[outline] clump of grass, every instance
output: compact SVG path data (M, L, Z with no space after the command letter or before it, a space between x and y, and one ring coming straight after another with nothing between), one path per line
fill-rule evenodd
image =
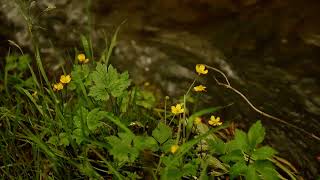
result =
M223 135L228 129L230 123L214 114L224 107L211 107L200 110L191 110L186 98L197 93L205 93L206 86L199 84L198 78L204 78L209 73L208 66L201 64L196 65L196 72L198 76L186 90L182 101L172 101L166 96L165 101L165 106L161 107L152 92L144 91L132 84L127 72L120 73L112 65L108 64L114 45L115 47L117 32L112 39L111 43L102 54L100 60L95 60L93 56L91 41L82 35L81 40L84 53L75 53L71 70L65 70L57 77L49 79L43 66L38 44L34 41L34 58L28 55L18 55L9 51L4 68L0 73L0 80L5 85L1 87L0 124L0 174L7 179L29 179L33 178L58 179L74 179L78 178L105 179L111 178L120 179L170 179L193 178L206 179L210 176L220 179L228 177L232 178L263 179L284 179L283 175L295 179L296 170L286 161L277 157L274 149L268 146L261 145L265 136L265 130L260 121L254 123L247 133L238 129L234 131L234 137L230 140ZM170 109L166 106L171 103ZM37 68L32 68L35 63Z

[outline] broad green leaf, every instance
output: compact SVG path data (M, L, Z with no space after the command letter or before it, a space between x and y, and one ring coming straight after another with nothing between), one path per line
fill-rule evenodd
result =
M137 105L141 106L147 109L150 109L155 106L156 101L155 97L152 92L146 91L137 91L136 93L136 97L135 101Z
M87 125L89 129L89 130L94 131L98 128L102 126L102 122L99 121L106 117L106 113L105 111L101 111L97 108L95 109L94 109L88 113L86 121L87 121Z
M75 115L74 120L74 121L76 128L80 128L78 129L84 128L84 131L87 127L90 131L94 131L98 128L102 126L102 122L100 120L107 117L107 112L103 111L101 111L97 108L96 108L89 112L88 111L86 108L82 107L78 110L76 117ZM83 128L82 126L81 122L82 124L83 122Z
M175 167L167 167L165 168L163 173L161 173L161 180L180 180L183 174L182 174L181 170Z
M123 93L129 86L131 82L129 79L129 76L127 72L125 72L121 74L118 73L117 70L110 65L108 67L99 63L98 63L96 67L96 70L90 75L92 80L93 80L94 84L90 89L89 96L91 96L96 100L108 101L110 95L114 96L115 97L120 97Z
M67 133L61 133L59 134L59 138L60 142L59 145L63 145L65 147L69 145L70 144L69 139Z
M241 150L235 150L219 158L223 161L226 162L231 162L229 161L236 162L244 160L244 156Z
M208 139L207 141L209 146L209 150L214 153L216 153L220 155L221 154L225 154L226 152L226 147L227 149L226 143L219 138L214 138L216 139Z
M247 134L244 132L240 130L236 129L235 132L235 137L234 141L235 140L237 145L239 149L246 152L248 149L248 141Z
M57 136L51 136L47 142L48 143L55 145L58 145L59 141L59 137Z
M165 152L166 153L170 152L171 146L176 144L175 140L171 139L168 140L160 147L161 151Z
M154 138L147 136L149 137L140 136L136 136L134 139L134 147L135 147L140 150L149 149L147 150L156 151L160 148L159 147L157 142Z
M197 175L197 171L199 168L200 161L197 159L192 159L189 163L185 164L182 169L182 172L184 176L195 176Z
M88 65L74 65L73 69L71 73L72 80L69 85L68 88L72 90L78 88L76 87L80 87L80 83L89 84L89 76L90 70Z
M246 161L240 161L236 163L230 168L229 172L230 170L229 174L230 172L230 179L235 179L233 178L237 177L241 175L244 175L247 171L248 167L245 162Z
M253 159L258 160L264 160L270 158L272 158L276 153L276 151L272 148L268 146L263 146L263 147L256 149L252 154Z
M170 138L171 138L172 134L172 129L168 126L166 125L162 122L160 122L157 127L157 128L152 131L152 136L161 144L162 144Z
M19 56L18 61L17 68L19 71L23 71L27 70L29 62L30 63L31 63L31 59L29 55L21 55L23 56Z
M264 180L275 180L279 179L278 173L275 169L274 165L270 161L266 160L256 160L253 164L257 171L260 173Z
M134 140L134 135L130 133L118 133L118 136L120 137L115 136L111 136L107 137L106 138L108 142L111 146L111 148L109 151L111 155L113 155L116 160L122 163L127 162L134 162L136 158L137 158L139 154L139 150L138 149L133 147L132 144L133 138Z
M258 175L254 166L253 165L249 165L249 166L248 168L245 176L247 180L258 180L260 179Z
M82 131L81 129L75 129L72 134L73 138L77 141L75 142L80 145L86 138L87 137L84 137L89 135L87 131L84 131L85 134L83 136Z
M265 128L262 126L261 121L258 121L250 127L248 134L248 139L251 150L253 150L256 146L257 145L263 141L265 136Z

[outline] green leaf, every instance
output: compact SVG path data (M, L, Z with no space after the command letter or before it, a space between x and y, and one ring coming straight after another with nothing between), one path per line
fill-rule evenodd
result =
M95 109L94 109L88 113L86 121L87 123L87 125L90 131L94 131L98 128L102 126L102 122L99 120L101 120L106 117L106 113L105 111L101 111L97 108Z
M264 180L275 180L280 179L278 175L278 173L275 169L274 165L270 161L266 160L256 160L253 164L258 172L259 172Z
M168 140L160 147L161 151L165 152L166 153L170 152L171 146L172 146L176 144L175 140L171 139Z
M234 179L234 178L239 176L245 173L246 172L247 172L248 167L245 163L245 161L240 161L236 163L230 168L230 179Z
M111 149L109 150L110 154L114 156L115 159L122 163L127 162L134 162L136 158L137 158L139 154L139 150L138 149L133 147L132 142L134 138L134 135L130 133L118 133L118 136L120 137L112 136L106 137L106 138L111 146Z
M214 138L216 139L209 139L207 140L209 147L210 151L213 151L211 152L216 153L220 155L221 154L225 154L226 152L226 143L219 138Z
M180 169L179 169L175 167L166 167L164 171L164 172L161 173L161 180L176 180L181 179L182 175L183 175Z
M101 111L97 108L96 108L89 112L88 111L86 108L82 107L77 111L77 115L74 117L74 121L76 128L84 128L84 131L87 127L90 131L94 131L98 128L102 126L102 122L100 120L107 117L107 112L103 111ZM84 127L81 126L81 122L82 122Z
M236 129L235 132L235 137L234 141L235 140L237 145L239 149L246 152L248 149L248 138L246 133L240 130Z
M264 160L270 158L272 158L276 153L276 151L272 148L268 146L264 146L260 148L255 150L252 154L253 159L258 160Z
M110 65L108 67L99 63L98 63L96 67L96 69L91 75L91 79L93 80L94 84L90 89L89 96L91 96L96 100L108 101L110 95L114 96L115 97L120 97L129 86L131 82L129 79L129 76L127 72L125 72L121 74L118 73L117 70Z
M265 128L262 126L261 121L258 121L254 124L253 124L249 130L248 135L248 139L251 150L253 150L256 146L257 145L263 141L265 136Z
M244 160L244 156L241 150L235 150L219 158L223 161L226 162L231 162L229 161L235 162Z
M195 176L197 175L197 171L199 168L200 161L197 159L192 159L192 161L184 165L182 169L182 172L184 176Z
M84 135L82 134L82 130L80 129L75 129L72 134L73 138L77 141L75 142L80 145L86 138L87 137L84 137L89 135L87 131L84 131Z
M155 96L154 96L152 92L146 91L137 91L136 94L136 101L135 101L138 106L141 106L147 109L150 109L154 107L156 102Z
M159 148L157 141L153 138L148 136L149 137L140 136L136 136L134 139L134 145L137 149L142 150L147 149L153 151L157 151Z
M157 128L152 131L152 136L161 144L162 144L170 138L171 138L172 134L172 131L170 127L166 125L162 122L160 122L157 127Z
M60 133L59 136L60 141L59 145L63 145L65 147L69 145L70 144L69 139L67 133Z
M89 84L88 82L90 70L88 65L74 65L71 74L72 80L69 85L69 88L72 90L78 88L76 87L80 87L80 83L84 83L85 81L85 84Z
M58 145L59 141L59 140L58 136L51 136L47 142L48 143L55 145Z
M19 71L24 71L28 69L28 65L31 61L30 56L28 55L21 55L23 56L19 56L17 67Z
M258 180L260 179L258 175L254 166L253 165L249 165L249 166L248 168L245 176L247 180Z
M91 54L89 41L87 39L84 35L81 35L81 40L85 53L86 56L91 58L92 57Z

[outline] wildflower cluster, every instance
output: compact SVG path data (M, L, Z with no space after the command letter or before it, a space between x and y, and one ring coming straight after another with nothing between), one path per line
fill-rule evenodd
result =
M71 79L71 76L69 75L61 75L60 77L60 81L57 83L53 85L53 90L56 91L62 90L66 84L70 83Z

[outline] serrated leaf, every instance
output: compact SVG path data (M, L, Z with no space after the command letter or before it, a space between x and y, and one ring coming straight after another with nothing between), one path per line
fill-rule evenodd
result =
M166 167L163 173L161 173L161 179L164 180L176 180L181 179L182 174L183 175L180 169L179 169L175 167Z
M153 138L148 136L149 137L137 136L134 139L134 147L135 147L140 150L144 150L147 149L153 151L157 151L159 148L157 141Z
M86 126L90 131L94 131L98 128L102 126L102 122L99 121L106 117L107 112L103 111L101 111L97 108L96 108L89 112L88 111L86 108L82 107L77 111L77 115L74 118L75 127L80 129L82 128L86 129ZM83 123L83 128L81 123Z
M83 135L81 129L75 129L72 134L73 138L77 141L75 142L80 145L85 139L85 137ZM88 136L88 135L87 131L84 131L85 134L84 135L87 136Z
M270 158L276 154L276 151L272 148L268 146L263 146L263 147L256 149L252 154L253 159L258 160L264 160Z
M122 163L127 162L134 162L136 158L137 158L139 154L139 150L138 149L133 147L132 144L133 138L134 140L134 135L130 133L118 133L118 136L120 137L112 136L106 137L106 138L108 142L111 146L111 149L109 150L110 154L114 156L115 159Z
M51 136L47 142L48 143L55 145L58 145L59 141L59 140L58 136Z
M96 67L96 70L91 74L91 78L94 83L94 84L90 89L89 96L93 97L97 100L107 101L108 100L110 95L114 96L115 97L120 97L123 93L129 86L131 82L129 79L129 76L127 72L125 72L121 74L118 73L117 70L110 65L108 67L99 63L98 63Z
M265 128L262 126L261 121L258 121L250 127L248 134L248 139L251 150L253 150L256 146L257 145L263 141L265 136Z
M106 113L105 111L101 111L97 108L95 109L94 109L88 113L86 121L87 121L87 125L89 129L89 130L94 131L98 128L102 126L102 122L99 120L101 120L106 117Z
M236 129L235 132L235 137L234 141L235 140L237 145L240 150L241 148L241 150L246 152L248 149L248 141L247 134L244 132L240 130Z
M239 177L238 176L243 174L247 171L248 167L245 163L245 161L240 161L236 163L232 166L231 166L230 170L229 174L230 172L230 179L234 179L235 177Z
M136 104L139 106L141 106L147 109L150 109L155 106L156 100L152 92L146 91L137 91L136 94Z
M71 90L76 88L81 83L88 84L88 82L90 70L88 65L74 65L73 69L71 73L72 80L69 85L69 87Z
M254 166L253 165L249 165L248 170L247 168L246 176L245 174L246 179L251 180L258 180L260 179L258 175Z
M226 162L231 162L229 161L235 162L244 160L244 156L241 150L235 150L219 158L223 161Z
M152 131L152 136L161 144L162 144L170 138L171 138L172 134L172 129L168 126L161 122L160 122L157 127L157 128Z
M209 139L208 142L209 147L210 151L213 151L211 152L216 153L220 155L221 154L225 154L226 152L226 143L219 138L214 138L216 139Z
M67 133L60 133L59 136L59 145L63 145L65 147L69 145L70 144Z
M264 180L275 180L280 179L278 175L278 172L276 171L274 166L270 161L266 160L258 160L253 163L253 164L258 172L259 172Z
M170 152L170 150L171 146L176 144L175 140L171 139L168 140L160 147L161 151L165 152L166 153Z
M192 160L192 161L184 165L182 169L183 176L195 176L197 175L197 171L199 168L199 162L195 160Z

